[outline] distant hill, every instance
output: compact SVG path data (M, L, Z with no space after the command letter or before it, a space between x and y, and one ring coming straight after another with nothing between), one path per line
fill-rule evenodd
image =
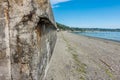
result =
M57 26L60 30L64 30L77 31L85 32L86 31L109 31L114 32L115 31L120 32L120 29L110 29L98 28L84 28L72 27L62 24L57 22Z
M58 28L61 30L72 30L72 28L63 24L57 23L56 23Z

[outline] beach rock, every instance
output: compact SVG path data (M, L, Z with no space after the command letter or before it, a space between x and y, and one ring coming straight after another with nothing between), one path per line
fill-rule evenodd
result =
M52 55L52 54L56 40L56 24L53 16L51 7L50 2L49 0L0 0L0 80L43 80L45 77L47 70L47 68L46 68L49 62Z

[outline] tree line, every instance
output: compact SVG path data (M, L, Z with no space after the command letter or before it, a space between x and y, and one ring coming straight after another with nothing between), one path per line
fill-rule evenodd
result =
M120 32L120 29L110 29L98 28L84 28L72 27L62 24L61 24L57 22L58 23L56 23L58 28L60 29L58 30L63 30L76 31L86 32L87 31L108 31L115 32L113 31L117 32Z

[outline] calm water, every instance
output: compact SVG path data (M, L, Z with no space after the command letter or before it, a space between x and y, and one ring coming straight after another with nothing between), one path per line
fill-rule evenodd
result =
M74 32L77 34L88 36L101 38L113 40L120 41L120 32Z

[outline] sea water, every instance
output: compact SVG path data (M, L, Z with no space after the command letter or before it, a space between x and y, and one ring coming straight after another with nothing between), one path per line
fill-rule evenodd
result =
M118 41L120 41L120 32L74 32L77 34L87 36L101 38L108 39Z

